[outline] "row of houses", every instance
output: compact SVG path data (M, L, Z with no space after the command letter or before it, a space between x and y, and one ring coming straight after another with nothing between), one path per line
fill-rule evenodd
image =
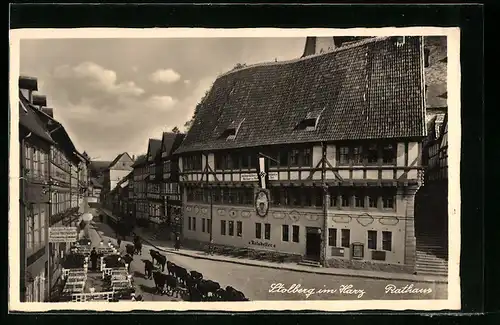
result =
M275 251L327 266L428 273L446 272L444 260L428 250L447 227L447 199L434 183L446 184L447 157L445 153L446 117L446 37L415 37L341 38L308 37L302 58L284 62L274 62L242 67L219 76L198 109L191 127L186 135L165 133L161 140L150 139L147 154L139 157L132 165L133 170L121 184L128 194L115 199L115 208L139 225L172 223L172 215L180 224L177 228L185 242L202 245L210 241L219 246L267 251ZM414 203L425 183L424 201L430 197L443 208L428 215L417 208L427 204ZM435 77L444 74L444 81Z
M27 77L19 77L19 121L20 175L19 179L20 193L19 211L20 231L20 301L31 302L50 301L51 291L59 281L61 273L61 262L69 249L67 243L52 239L50 235L51 230L55 230L59 227L77 227L79 220L79 208L87 192L89 181L88 167L90 160L87 154L78 152L63 125L54 118L54 109L47 107L47 97L39 94L37 78Z

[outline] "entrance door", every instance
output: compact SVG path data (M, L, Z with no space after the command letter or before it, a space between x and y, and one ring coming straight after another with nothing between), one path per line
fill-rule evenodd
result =
M319 232L319 228L311 227L306 227L306 258L311 260L318 261L320 260L321 241L321 237Z

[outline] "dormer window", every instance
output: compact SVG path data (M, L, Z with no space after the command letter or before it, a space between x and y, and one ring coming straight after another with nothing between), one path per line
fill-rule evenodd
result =
M396 37L396 45L398 46L402 46L404 45L406 41L405 36L400 36Z
M219 137L219 139L234 140L236 137L242 123L243 123L244 119L240 120L232 121Z
M322 110L309 112L306 114L305 118L300 121L295 128L295 130L299 130L312 131L316 130L317 125L322 112L325 110L323 108Z

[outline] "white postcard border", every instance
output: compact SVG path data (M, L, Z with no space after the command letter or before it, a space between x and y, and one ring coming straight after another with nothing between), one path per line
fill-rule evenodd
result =
M9 35L10 53L10 120L9 187L9 311L20 311L33 312L66 310L125 311L140 310L163 311L256 311L260 310L275 311L298 311L302 310L331 311L386 310L400 311L405 310L458 310L461 306L461 296L459 271L460 259L460 149L461 133L460 110L460 29L455 27L446 28L436 27L388 27L384 28L322 29L311 28L297 29L259 28L245 29L161 28L139 29L103 28L53 29L23 29L11 30ZM167 302L71 303L20 303L19 230L19 158L18 109L18 82L20 66L20 39L106 38L152 38L251 37L285 37L336 36L387 36L391 35L408 36L447 36L448 66L447 84L448 90L448 141L449 149L448 154L449 182L448 186L449 238L448 298L441 300L332 300L308 301L304 300L286 301L216 302Z

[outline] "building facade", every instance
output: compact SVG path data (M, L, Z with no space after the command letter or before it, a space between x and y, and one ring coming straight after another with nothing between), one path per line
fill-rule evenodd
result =
M161 186L160 193L163 205L163 212L164 218L163 222L167 225L172 233L182 233L183 228L182 213L182 197L179 182L178 156L174 155L175 150L179 147L183 140L185 135L181 133L164 132L162 137L161 152L161 162L159 166L159 172L161 179Z
M135 206L134 217L136 224L140 226L147 226L149 223L149 207L147 197L146 195L147 191L147 186L146 179L149 173L148 163L146 155L140 155L137 159L132 166L133 170L133 194Z
M422 37L385 37L364 40L295 60L251 66L224 74L217 79L200 109L190 130L178 150L181 186L184 192L184 238L204 242L211 240L220 245L291 254L329 266L397 270L415 272L416 244L414 217L414 199L422 181L421 160L422 140L426 137L423 43Z
M160 195L161 179L161 139L149 139L148 143L147 158L147 171L148 169L146 180L146 193L148 213L148 220L151 227L158 228L164 218L163 203Z
M134 160L128 153L124 152L116 157L103 172L103 186L101 194L101 199L104 207L110 210L113 208L111 203L109 194L123 178L129 174L133 170L132 165L134 162Z
M20 180L20 238L21 300L28 302L41 302L50 300L51 288L59 281L60 270L59 261L69 249L64 243L50 243L49 228L59 226L76 226L78 219L78 203L86 189L85 171L88 161L83 155L78 153L65 129L53 116L53 109L46 107L47 100L45 96L33 94L38 90L37 78L21 77L19 81L19 94L20 166L21 175Z

